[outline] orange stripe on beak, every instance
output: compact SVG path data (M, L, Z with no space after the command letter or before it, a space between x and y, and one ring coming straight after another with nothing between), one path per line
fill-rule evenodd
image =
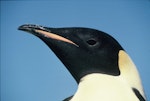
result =
M45 36L49 38L58 40L72 44L78 47L80 47L72 41L68 39L58 35L48 32L41 30L34 30L37 32L44 35Z

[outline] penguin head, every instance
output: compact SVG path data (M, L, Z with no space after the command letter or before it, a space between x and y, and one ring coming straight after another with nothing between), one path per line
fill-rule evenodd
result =
M74 27L66 28L50 28L37 25L26 24L19 27L19 31L20 30L26 31L35 35L45 42L56 55L62 62L70 72L77 82L79 82L81 78L89 74L95 73L99 73L111 75L116 76L120 75L120 71L118 65L118 55L119 51L123 49L117 41L112 37L106 33L104 32L89 28Z

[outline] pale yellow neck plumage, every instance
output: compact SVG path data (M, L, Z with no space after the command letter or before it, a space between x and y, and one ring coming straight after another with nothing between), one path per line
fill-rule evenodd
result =
M144 94L140 79L138 73L134 64L130 58L126 53L125 51L121 50L120 51L118 55L119 58L118 63L121 74L118 76L114 76L105 74L95 73L84 76L79 84L78 89L71 101L139 101L139 100L136 96L132 90L132 86L133 87L139 90L139 91L145 98Z

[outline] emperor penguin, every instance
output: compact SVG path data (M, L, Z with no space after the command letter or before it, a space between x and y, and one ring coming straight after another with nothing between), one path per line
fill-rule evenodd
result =
M65 66L72 75L78 84L78 88L76 92L73 96L67 98L63 101L146 101L146 99L141 82L140 77L135 65L129 56L119 43L111 36L105 32L90 28L78 27L53 28L46 27L38 25L28 24L24 24L17 29L31 33L39 38L46 43L48 47L52 50Z

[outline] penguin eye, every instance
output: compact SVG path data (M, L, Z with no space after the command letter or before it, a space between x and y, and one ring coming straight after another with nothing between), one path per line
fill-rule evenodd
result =
M86 42L90 45L94 45L98 42L96 40L92 39L91 39Z

